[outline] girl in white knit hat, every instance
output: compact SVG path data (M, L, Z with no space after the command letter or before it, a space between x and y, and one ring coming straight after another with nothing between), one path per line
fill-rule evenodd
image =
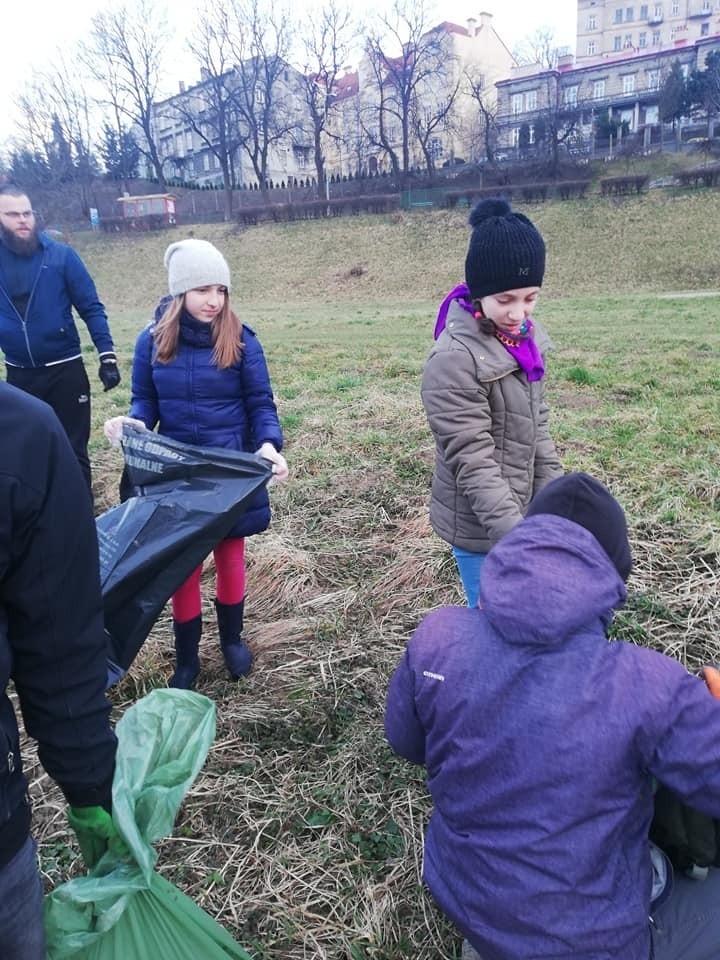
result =
M161 301L154 320L138 337L134 352L130 417L115 417L105 423L105 434L113 442L118 442L124 423L130 422L182 442L255 453L272 462L275 478L284 481L289 470L281 453L283 438L263 350L253 330L241 322L230 306L231 273L223 255L211 243L195 238L170 244L164 256L170 296ZM253 659L243 637L245 586L244 538L268 528L271 507L264 487L251 499L247 511L214 551L217 578L215 603L221 647L230 674L236 679L249 673ZM172 597L176 668L169 685L180 688L192 688L199 672L199 646L202 632L200 566Z

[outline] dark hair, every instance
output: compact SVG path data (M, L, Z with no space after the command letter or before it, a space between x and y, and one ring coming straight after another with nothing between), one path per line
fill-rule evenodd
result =
M6 183L0 183L0 196L14 196L12 197L28 196L26 189L14 182L11 181Z

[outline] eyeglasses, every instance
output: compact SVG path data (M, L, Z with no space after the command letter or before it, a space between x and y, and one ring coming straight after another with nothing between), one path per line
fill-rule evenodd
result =
M35 217L35 212L32 210L26 210L24 211L7 211L1 214L7 217L12 220L16 221L22 219L31 219Z

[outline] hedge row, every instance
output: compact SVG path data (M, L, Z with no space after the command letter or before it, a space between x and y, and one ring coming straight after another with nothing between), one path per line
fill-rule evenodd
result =
M635 175L631 176L625 176L600 179L600 191L602 196L619 196L631 194L640 194L647 186L649 179L649 175Z
M501 195L510 199L514 198L527 202L542 202L555 195L564 200L575 198L584 198L590 185L588 180L570 180L557 182L544 182L488 187L451 191L445 192L443 200L446 208L452 208L461 203L470 204L479 199Z
M675 175L680 185L692 187L714 187L720 185L720 164L716 163L702 167L691 168L686 170L677 172Z
M248 225L255 225L261 222L278 222L341 216L346 213L356 215L362 212L373 213L385 213L400 208L400 198L398 194L380 194L373 196L363 196L323 200L316 200L279 204L260 205L240 208L235 217L241 223Z

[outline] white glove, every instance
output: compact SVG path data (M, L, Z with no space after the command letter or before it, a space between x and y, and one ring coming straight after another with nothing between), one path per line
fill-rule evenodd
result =
M256 451L256 455L273 463L273 481L285 481L288 476L288 466L286 461L282 454L277 451L273 444L269 442L266 442Z
M145 425L142 421L126 416L116 416L105 421L103 430L106 437L113 447L119 447L123 433L123 426L127 425L140 432L147 430Z

